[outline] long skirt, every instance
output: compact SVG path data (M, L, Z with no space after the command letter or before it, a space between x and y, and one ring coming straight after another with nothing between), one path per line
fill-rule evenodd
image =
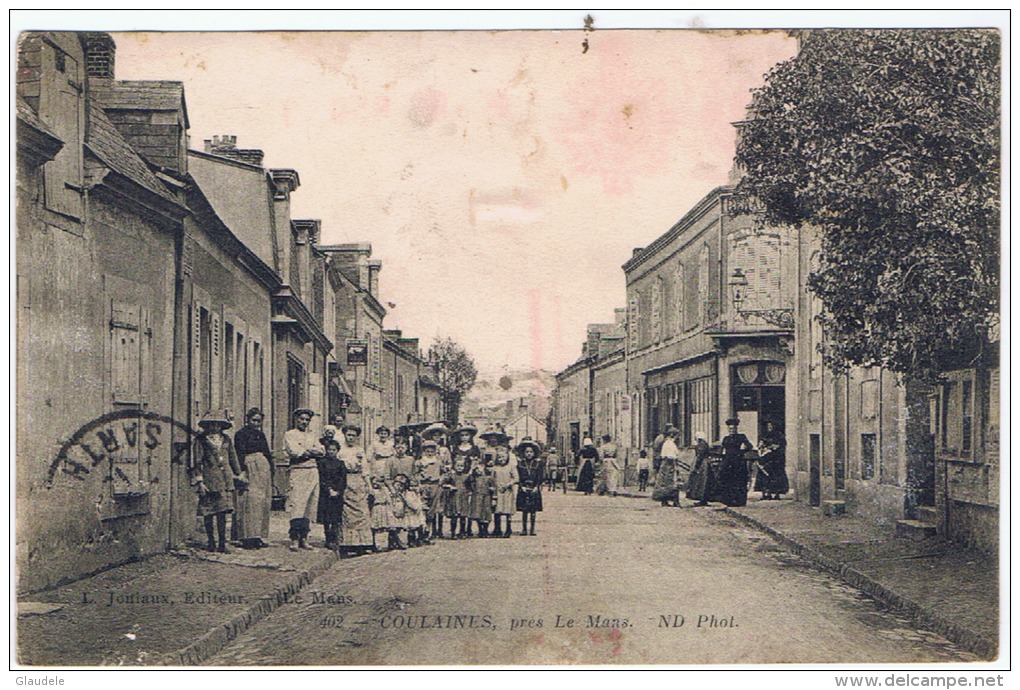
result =
M288 493L287 510L290 519L306 518L314 522L317 516L319 484L318 470L316 464L303 464L290 467L290 489Z
M767 493L780 494L789 492L789 482L785 467L785 454L774 451L762 457L758 464L760 465L754 483L754 490Z
M712 464L707 458L703 458L696 461L688 480L686 495L688 499L699 501L708 501L713 500L715 479Z
M611 464L607 464L606 472L607 480L607 489L611 492L620 491L622 471L616 468Z
M513 490L513 485L509 485L503 490L497 490L496 495L496 503L494 511L496 515L511 515L516 512L516 507L515 498Z
M245 456L248 479L248 486L235 493L235 511L233 523L234 538L239 540L252 539L268 540L272 494L270 464L268 459L262 452Z
M346 546L372 546L374 542L371 527L371 516L368 503L369 487L367 480L362 474L348 474L348 482L344 497L344 506L341 524L341 543Z
M454 488L443 488L440 492L440 509L438 513L440 516L451 517L458 517L462 514L458 512L459 506L458 495L464 492Z
M719 500L727 506L735 507L747 505L748 473L747 462L742 458L736 459L723 459L717 483L717 493Z
M577 477L576 490L580 492L591 493L594 489L594 468L592 462L588 459L583 461Z
M662 458L656 478L655 484L652 495L652 499L658 501L677 501L679 498L679 490L678 475L675 461L670 458Z

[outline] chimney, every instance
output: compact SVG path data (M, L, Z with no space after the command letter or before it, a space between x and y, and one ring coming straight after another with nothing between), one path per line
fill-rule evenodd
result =
M91 78L108 79L115 79L115 56L116 48L114 40L108 33L100 32L87 32L84 37L85 59L86 74Z
M642 252L644 248L642 247L637 247L632 249L632 258L637 256Z
M617 308L613 310L615 319L614 322L617 327L625 326L627 321L627 308Z
M258 167L262 167L264 151L259 149L237 149L237 135L214 135L211 140L204 140L204 152L250 164Z
M377 259L368 261L369 279L369 284L368 288L371 295L378 299L379 295L379 275L382 265L382 261Z

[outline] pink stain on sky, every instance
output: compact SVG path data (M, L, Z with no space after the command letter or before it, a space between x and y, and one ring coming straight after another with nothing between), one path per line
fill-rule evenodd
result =
M176 79L185 83L193 143L218 134L236 134L239 147L265 149L267 166L298 169L302 184L293 197L294 217L322 219L324 243L369 241L382 264L381 299L396 304L385 324L428 342L436 335L451 335L471 352L482 369L540 366L558 370L579 357L587 323L609 321L626 300L622 265L634 247L648 245L714 187L727 182L734 146L732 122L741 119L752 89L775 63L794 55L796 42L782 32L713 33L697 31L595 31L589 35L589 52L581 54L582 31L387 32L216 34L174 33L116 34L118 79Z

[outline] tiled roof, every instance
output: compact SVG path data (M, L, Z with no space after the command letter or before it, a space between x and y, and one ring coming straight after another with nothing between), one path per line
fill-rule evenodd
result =
M44 133L56 139L61 138L56 134L40 119L38 115L22 97L18 96L16 100L16 105L17 117L27 124Z
M174 81L112 81L108 83L92 83L91 93L104 109L131 110L184 110L185 128L189 127L183 83Z
M159 196L175 203L179 203L175 197L170 194L147 165L121 135L96 103L90 103L89 122L86 143L89 149L101 160L113 170Z

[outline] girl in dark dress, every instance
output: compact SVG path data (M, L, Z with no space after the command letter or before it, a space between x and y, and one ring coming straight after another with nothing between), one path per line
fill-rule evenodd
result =
M319 491L316 521L324 526L326 549L339 550L339 527L342 517L347 479L346 465L337 457L341 446L340 440L330 437L322 439L326 456L317 459L319 478Z
M514 449L520 458L517 468L519 483L516 505L517 510L522 513L522 530L521 535L535 535L535 525L536 513L543 510L541 489L544 481L545 469L544 464L539 458L542 449L533 441L523 441ZM528 520L530 514L530 530L528 526Z
M599 453L591 439L585 437L579 455L579 459L580 465L577 477L576 490L582 492L586 495L590 495L594 492L595 466L599 458Z
M718 479L718 493L720 501L728 506L735 507L746 505L749 474L744 452L754 449L746 435L738 432L739 419L731 418L726 421L729 433L722 441L722 451L723 455L721 467Z
M474 442L474 438L477 433L477 429L469 424L457 430L455 436L458 440L451 453L451 461L455 467L458 460L462 461L466 472L470 472L478 462L481 455L480 449ZM457 516L463 518L460 522L460 537L473 537L473 522L469 519L474 483L466 478L461 478L465 481L458 482L456 504Z

